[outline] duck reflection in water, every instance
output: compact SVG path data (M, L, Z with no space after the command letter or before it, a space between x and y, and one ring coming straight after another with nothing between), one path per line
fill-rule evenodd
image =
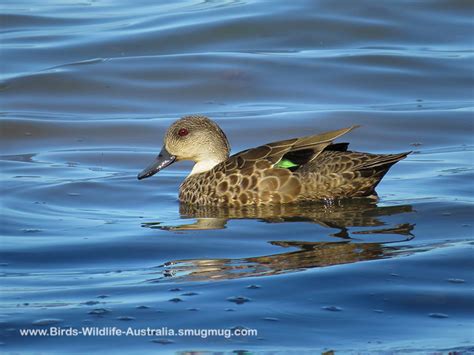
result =
M413 239L414 224L404 223L391 226L382 220L383 217L413 212L411 205L385 206L380 207L371 200L340 200L330 204L284 205L257 207L243 209L200 207L181 204L180 211L182 219L193 219L194 222L171 226L164 225L158 222L144 223L143 227L172 231L201 230L221 229L226 227L228 221L234 219L255 219L268 223L281 223L302 222L315 223L329 229L328 235L335 238L335 242L283 241L268 241L273 245L293 249L285 253L234 259L202 259L170 261L161 266L159 272L162 276L148 281L157 282L170 277L188 280L218 280L271 275L298 271L305 269L393 257L397 255L410 253L408 246L392 245ZM367 242L360 242L367 235L377 240ZM389 242L382 237L391 235ZM334 229L340 230L334 233Z

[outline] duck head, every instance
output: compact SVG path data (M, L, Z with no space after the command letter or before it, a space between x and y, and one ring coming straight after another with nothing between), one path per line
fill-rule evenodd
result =
M190 160L196 162L190 175L207 171L211 169L220 162L224 161L229 157L230 147L227 138L222 130L215 122L204 116L185 116L173 123L168 129L166 133L161 151L151 164L138 174L138 180L143 179L151 176L175 162L183 160Z

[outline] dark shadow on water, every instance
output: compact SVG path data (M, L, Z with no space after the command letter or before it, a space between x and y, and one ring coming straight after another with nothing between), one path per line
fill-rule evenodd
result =
M355 201L341 201L330 204L314 204L302 206L285 205L243 209L215 208L210 207L202 208L181 204L180 211L182 219L195 219L194 223L189 223L173 226L168 226L158 222L144 223L143 227L172 231L224 229L228 221L234 219L257 219L266 223L283 223L302 222L315 223L330 230L328 236L335 237L334 242L290 241L269 241L270 244L292 250L282 253L244 258L174 260L160 266L159 277L147 281L158 282L171 278L192 281L218 280L271 275L293 272L314 268L387 258L411 252L407 246L396 246L390 244L408 241L414 238L413 234L414 224L407 222L390 226L380 218L413 212L411 205L387 206L380 207L372 201ZM359 240L367 235L379 236L376 241L364 242ZM382 237L390 235L389 241ZM335 234L333 229L340 229Z
M288 248L298 248L294 251L278 254L238 259L211 259L177 260L169 262L161 266L160 277L148 280L148 282L160 282L170 278L179 279L186 281L204 281L234 279L248 277L267 276L299 271L320 267L324 267L393 257L401 254L405 255L413 252L406 247L391 247L378 243L352 243L348 241L338 242L306 242L294 241L290 242L280 241L274 241L270 244Z
M240 219L254 219L269 223L281 223L302 222L315 223L328 228L341 230L333 236L345 238L350 238L348 228L353 227L375 227L387 225L379 218L413 211L412 205L384 206L380 207L373 201L366 199L359 200L342 200L329 203L318 203L299 205L252 206L244 208L216 207L212 206L196 206L184 204L180 205L181 220L194 220L193 223L185 223L177 225L170 225L160 222L151 222L143 223L142 227L172 231L202 230L225 229L229 220ZM390 233L405 235L410 234L411 228L403 225L395 228L353 232L353 234Z

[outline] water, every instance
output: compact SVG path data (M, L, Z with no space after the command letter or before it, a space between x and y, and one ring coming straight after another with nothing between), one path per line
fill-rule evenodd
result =
M241 1L27 1L3 1L1 15L1 149L2 198L1 217L2 352L116 352L235 351L239 350L308 353L328 351L468 351L474 348L472 284L473 237L473 75L472 4L468 1L333 2ZM377 190L381 198L377 205L347 201L330 206L285 207L248 211L186 209L177 202L178 185L190 170L190 163L175 164L152 178L138 182L136 175L160 149L165 128L180 116L192 113L208 114L227 132L234 152L263 143L359 124L363 126L346 137L354 150L384 153L414 150L413 154L392 168ZM239 326L258 330L258 336L234 337L113 336L103 337L20 337L19 328L47 329L52 326L78 329L82 327L231 329Z

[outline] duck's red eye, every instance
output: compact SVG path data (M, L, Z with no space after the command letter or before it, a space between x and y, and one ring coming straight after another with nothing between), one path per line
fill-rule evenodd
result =
M182 137L188 135L189 131L185 128L181 128L178 132L178 135Z

